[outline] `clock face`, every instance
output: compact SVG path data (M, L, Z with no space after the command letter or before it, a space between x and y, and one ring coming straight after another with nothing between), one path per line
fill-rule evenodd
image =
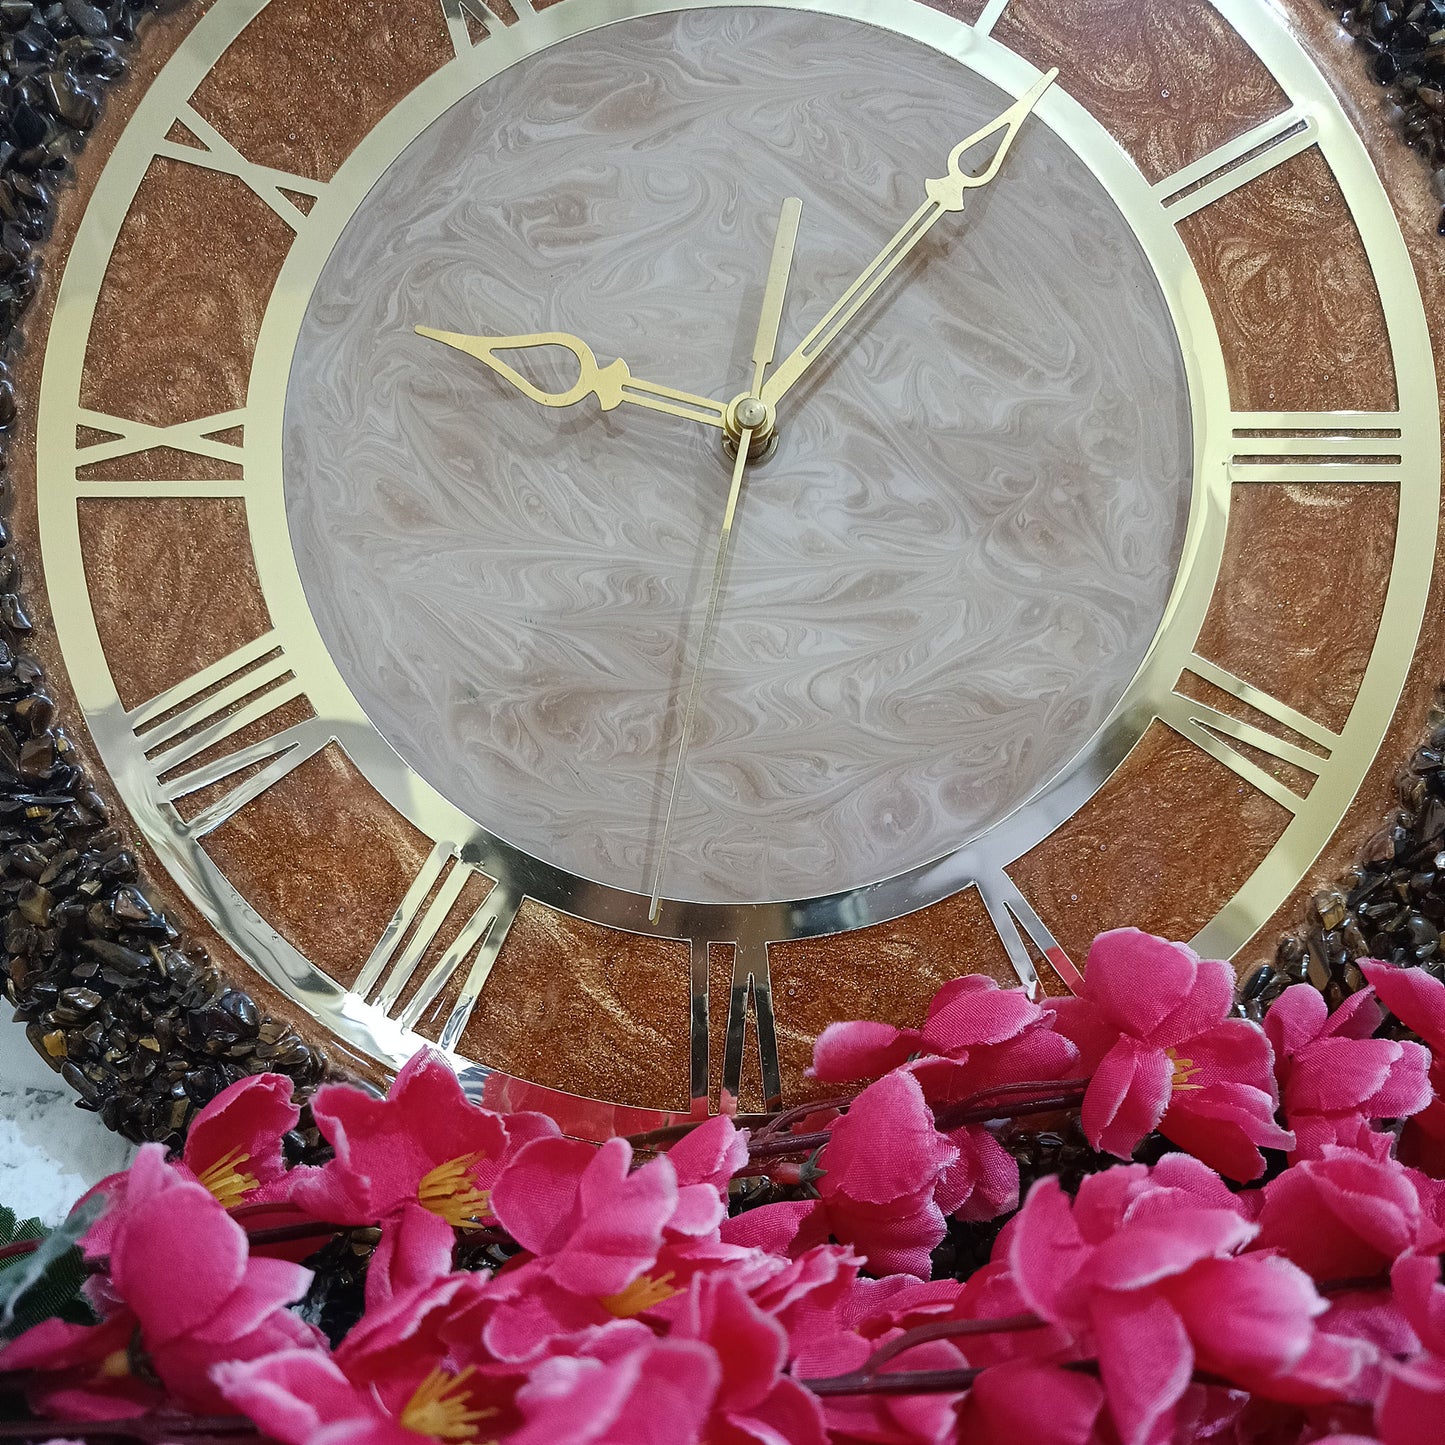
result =
M496 14L471 0L386 0L378 31L343 42L311 0L213 5L140 101L95 184L58 295L37 420L37 511L60 655L101 761L145 842L215 941L357 1055L392 1065L430 1039L494 1094L504 1074L633 1110L796 1098L811 1037L833 1017L910 1015L941 977L972 970L1059 991L1093 931L1128 921L1232 955L1284 904L1338 824L1389 724L1419 629L1433 558L1441 456L1434 376L1423 309L1387 199L1330 89L1273 11L1199 0L1162 27L1147 4L1107 39L1099 5L990 0L957 16L914 2L723 5L575 0ZM642 380L721 403L747 391L774 230L786 196L802 201L778 354L800 342L947 170L951 149L1005 111L1053 65L1062 73L1019 126L998 176L937 224L777 408L777 447L748 467L671 826L666 823L732 466L718 427L636 406L542 406L514 382L566 393L582 359L562 346L498 349L514 380L414 328L508 338L563 332ZM1289 568L1313 555L1339 583L1304 593Z
M576 330L641 375L724 400L747 388L762 281L782 198L800 197L803 222L783 319L800 336L840 295L947 156L936 137L971 135L1013 98L936 50L857 21L799 11L722 7L643 16L556 42L478 87L413 138L355 209L311 292L289 370L281 472L291 546L309 610L354 699L404 761L460 810L532 856L611 889L647 892L655 869L687 679L731 465L718 431L652 412L544 409L477 363L414 334L415 323L495 334ZM669 896L725 906L851 892L953 852L1026 802L1095 734L1138 670L1163 614L1185 537L1192 465L1187 379L1170 313L1147 256L1105 189L1059 135L1039 124L1023 133L997 188L936 229L936 241L781 408L778 449L749 473L718 637L698 703L700 721L670 834ZM578 362L557 346L547 386L564 391Z

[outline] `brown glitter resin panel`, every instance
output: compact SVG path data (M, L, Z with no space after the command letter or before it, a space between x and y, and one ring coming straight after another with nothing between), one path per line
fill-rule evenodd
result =
M384 802L337 745L332 743L264 793L206 838L206 852L268 922L312 962L343 986L354 979L431 850L431 842Z
M1171 938L1189 939L1235 894L1283 832L1290 819L1289 812L1162 723L1155 722L1101 790L1069 822L1007 869L1009 874L1066 951L1081 968L1095 934L1115 927L1134 926Z
M1163 179L1285 108L1288 102L1268 71L1207 0L1011 0L992 33L993 37L1041 67L1059 66L1062 85L1109 129L1152 183Z
M254 344L270 293L294 236L288 224L236 177L160 157L152 163L121 228L103 284L88 347L81 394L82 404L99 412L160 426L234 410L245 404ZM191 470L186 476L208 476L212 472Z
M251 162L319 180L329 179L364 136L413 88L454 56L438 0L356 0L320 7L282 1L268 5L231 45L192 97L195 108ZM257 75L266 76L264 89L257 88Z
M101 643L122 705L130 709L190 677L266 631L270 622L253 564L243 503L236 499L82 499L78 508L85 571Z
M850 934L776 944L768 950L785 1103L836 1092L836 1085L819 1085L804 1078L816 1036L832 1021L844 1019L880 1020L900 1026L920 1026L930 997L945 982L964 973L982 973L1008 988L1019 983L977 890L970 888L923 911Z
M969 24L975 23L979 18L985 6L986 0L923 0L929 7Z
M1394 553L1399 488L1390 484L1318 485L1246 484L1234 486L1220 576L1195 651L1338 733L1345 725L1374 646Z
M689 944L614 931L528 901L520 909L461 1041L461 1052L519 1077L560 1090L645 1107L681 1109L687 1106Z
M1310 148L1182 221L1179 230L1207 293L1224 352L1233 406L1242 410L1348 409L1391 411L1397 403L1392 357L1374 278L1357 229L1325 159Z

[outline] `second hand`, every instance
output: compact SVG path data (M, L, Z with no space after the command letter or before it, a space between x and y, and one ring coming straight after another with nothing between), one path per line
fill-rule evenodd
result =
M754 371L752 394L738 403L736 414L741 428L728 496L720 532L702 632L684 710L678 755L674 769L649 906L649 921L656 924L660 915L660 901L670 833L690 745L700 685L715 630L717 610L729 553L733 526L754 433L768 419L768 408L757 398L767 366L773 359L800 216L801 201L791 197L783 203L763 299L761 317L753 351Z

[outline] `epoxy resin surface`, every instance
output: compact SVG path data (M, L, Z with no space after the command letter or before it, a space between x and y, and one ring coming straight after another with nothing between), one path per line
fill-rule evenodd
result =
M1008 106L1011 98L941 54L861 23L793 12L725 7L623 22L560 44L489 81L421 134L364 201L323 272L302 328L287 397L285 467L288 525L308 599L340 670L379 730L423 777L495 834L583 877L647 892L729 476L716 429L627 406L604 413L592 397L565 411L536 406L479 363L413 334L416 323L467 333L571 332L637 376L725 400L745 390L773 231L785 195L804 200L779 355L795 345L918 203L955 143ZM1087 742L1142 660L1172 584L1187 515L1191 446L1183 367L1163 299L1143 254L1111 200L1064 143L1037 118L1026 122L997 180L944 220L781 406L777 453L750 471L668 862L667 894L717 903L805 897L860 886L955 849L1026 799ZM552 351L526 362L539 384L562 390L577 376L572 357Z

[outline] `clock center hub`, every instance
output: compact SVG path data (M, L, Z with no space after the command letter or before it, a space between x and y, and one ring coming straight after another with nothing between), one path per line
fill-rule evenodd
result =
M742 434L745 430L752 430L752 436L749 445L749 458L755 462L769 456L776 450L778 439L775 408L751 393L743 393L729 403L724 416L724 450L730 458L736 457Z

